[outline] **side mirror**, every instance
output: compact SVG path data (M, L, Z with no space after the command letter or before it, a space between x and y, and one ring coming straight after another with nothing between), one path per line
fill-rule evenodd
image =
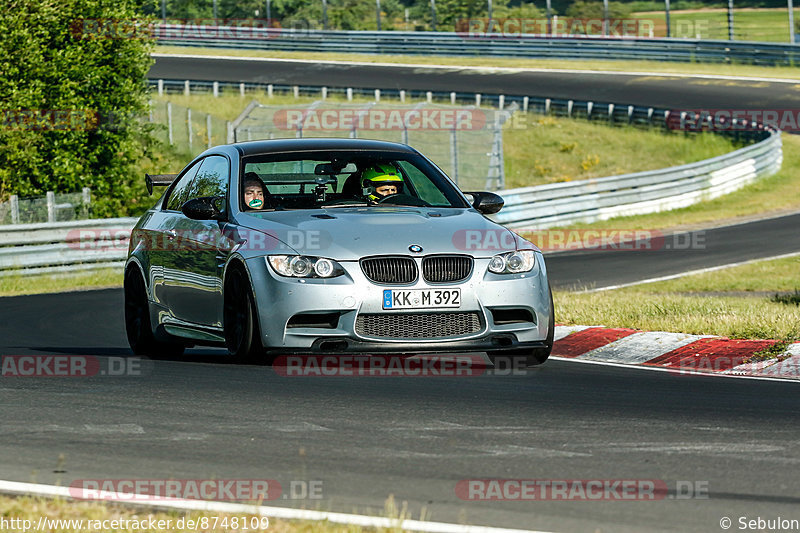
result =
M472 206L481 213L487 215L496 213L500 211L504 205L504 201L503 198L496 194L491 192L481 191L483 192L465 192L473 197Z
M224 220L226 215L218 208L217 203L221 197L202 197L190 200L184 203L181 208L182 213L189 218L196 220Z

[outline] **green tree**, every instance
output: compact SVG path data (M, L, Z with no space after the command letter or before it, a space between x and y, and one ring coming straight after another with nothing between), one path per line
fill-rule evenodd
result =
M0 199L12 194L27 196L43 195L46 191L75 192L86 186L92 187L94 214L104 216L126 214L133 206L125 199L134 197L134 187L140 190L142 181L137 165L152 147L150 136L139 118L147 112L147 92L145 77L150 66L151 40L140 30L134 32L130 20L143 21L137 0L4 0L0 13L0 109L2 116L0 131Z

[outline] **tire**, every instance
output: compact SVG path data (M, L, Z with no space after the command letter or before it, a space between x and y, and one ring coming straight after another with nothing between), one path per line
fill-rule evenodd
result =
M185 345L178 343L168 343L157 340L153 334L150 319L149 305L144 280L136 267L129 267L125 274L124 281L125 316L126 332L130 348L137 355L168 357L179 356L185 351Z
M257 315L253 298L249 285L249 279L241 267L235 267L226 278L224 289L224 308L223 312L224 334L227 348L233 362L238 363L252 363L266 360L260 339Z
M502 366L509 368L514 368L513 363L518 363L521 358L524 367L540 365L546 362L551 353L554 341L554 309L552 291L548 286L550 309L548 332L545 342L545 347L541 348L512 350L493 352L488 352L487 354L490 360L495 367Z

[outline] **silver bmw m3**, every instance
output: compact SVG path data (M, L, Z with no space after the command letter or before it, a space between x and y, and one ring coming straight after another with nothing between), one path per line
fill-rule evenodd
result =
M529 366L546 361L553 345L554 320L552 299L542 254L533 244L485 217L503 207L502 198L489 192L462 192L436 165L408 145L357 139L295 139L248 142L215 147L199 155L177 175L146 176L148 188L167 187L156 204L142 216L132 232L124 280L126 330L131 348L136 354L180 353L189 345L224 345L237 361L269 362L280 354L431 354L485 352L496 365L499 357L518 356Z

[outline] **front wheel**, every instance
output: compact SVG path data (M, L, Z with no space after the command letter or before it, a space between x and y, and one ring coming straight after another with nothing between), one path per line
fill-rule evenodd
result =
M543 364L550 356L554 342L554 309L552 291L549 287L550 312L549 317L548 333L545 342L545 346L541 348L523 349L498 352L488 352L487 354L490 360L495 367L502 367L514 368L513 363L520 363L526 367Z
M234 362L241 363L255 362L258 358L263 356L263 350L259 336L256 311L247 276L240 268L236 268L228 275L224 288L224 331L226 346Z

